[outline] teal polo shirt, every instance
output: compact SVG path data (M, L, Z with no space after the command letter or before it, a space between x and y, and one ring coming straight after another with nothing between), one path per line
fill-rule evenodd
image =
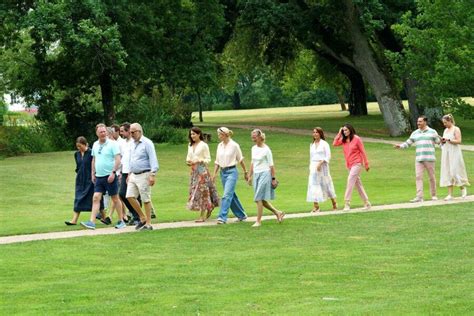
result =
M95 165L95 173L96 177L102 177L110 175L112 173L115 163L115 156L120 153L120 148L118 142L108 139L101 145L98 140L93 144L92 151L92 156L94 157Z

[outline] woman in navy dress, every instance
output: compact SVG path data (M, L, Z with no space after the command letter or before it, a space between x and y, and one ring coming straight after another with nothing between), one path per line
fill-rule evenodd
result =
M76 225L81 212L90 212L92 208L92 199L94 192L94 184L91 179L91 167L92 159L91 150L88 145L86 138L81 136L76 139L76 146L77 150L74 155L76 166L76 179L75 188L74 211L73 217L71 221L66 221L65 225Z

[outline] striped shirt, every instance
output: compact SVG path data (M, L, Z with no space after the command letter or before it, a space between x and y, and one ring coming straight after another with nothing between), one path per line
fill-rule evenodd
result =
M416 162L431 161L436 161L435 152L435 144L440 144L440 140L438 134L434 129L428 127L423 130L418 129L413 132L410 136L408 140L400 145L400 148L407 148L414 144L415 144L416 148Z

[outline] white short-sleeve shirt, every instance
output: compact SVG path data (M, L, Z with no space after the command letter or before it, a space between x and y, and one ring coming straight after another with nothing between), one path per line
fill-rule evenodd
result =
M253 171L254 173L258 173L271 170L270 169L270 167L274 165L273 160L272 153L269 147L265 144L264 143L263 147L258 147L260 146L254 145L252 148L252 157Z

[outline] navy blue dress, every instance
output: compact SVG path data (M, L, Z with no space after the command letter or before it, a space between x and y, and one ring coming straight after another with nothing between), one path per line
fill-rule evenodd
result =
M75 152L74 156L76 163L76 180L75 189L74 212L90 212L92 209L92 202L94 191L94 185L91 179L91 170L92 158L91 151L88 147L87 151L85 151L83 157L79 151Z

